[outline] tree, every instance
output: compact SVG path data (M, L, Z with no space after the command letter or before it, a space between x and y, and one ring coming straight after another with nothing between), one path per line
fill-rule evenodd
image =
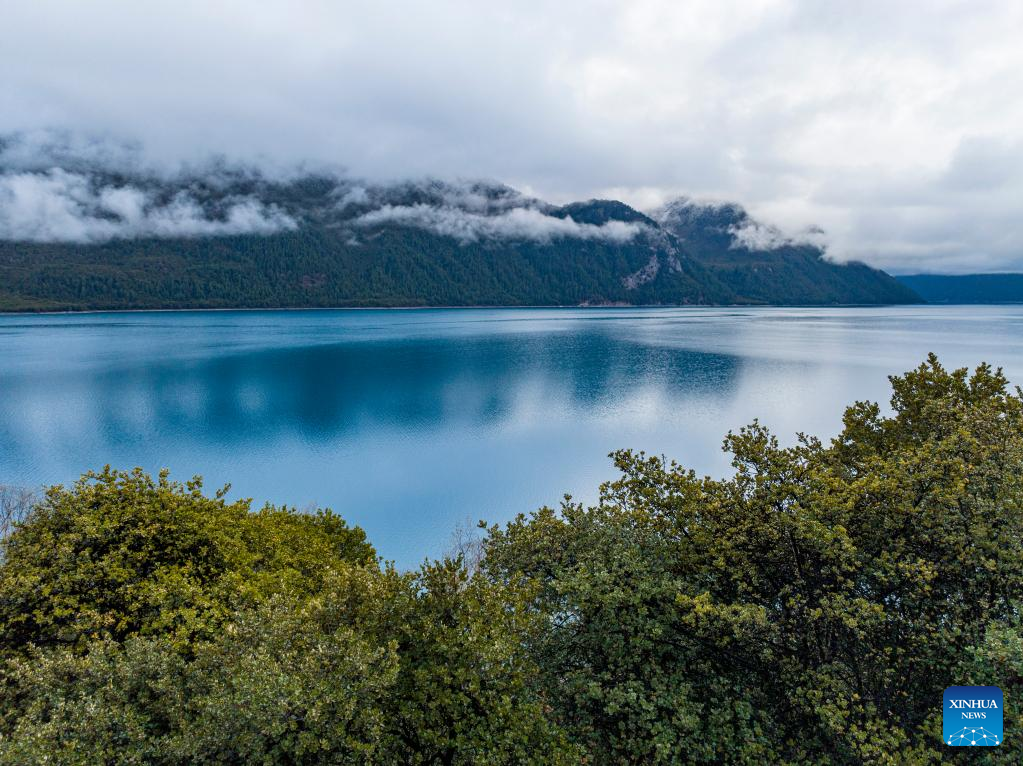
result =
M537 672L519 637L533 618L521 593L468 575L461 561L445 560L406 574L379 565L361 533L328 512L307 515L271 508L251 514L246 503L202 496L199 480L185 484L109 470L87 475L71 489L54 488L9 539L7 560L0 567L0 655L7 656L0 672L0 764L34 762L148 764L237 763L290 764L565 764L578 762L577 751L550 718L531 681Z
M534 588L533 609L548 616L528 641L542 675L538 682L569 734L600 763L749 762L934 762L947 756L940 739L942 689L969 680L1002 686L1008 699L1021 690L1018 663L1013 660L1023 582L1023 405L999 370L946 371L933 356L921 368L893 379L892 415L869 403L854 404L846 413L843 432L828 445L807 436L785 449L758 423L726 438L736 472L726 480L703 479L673 463L625 451L613 455L623 477L602 487L599 503L591 509L569 502L491 530L483 566L493 581Z
M132 635L165 635L185 645L194 638L212 635L235 609L282 590L316 592L322 574L341 562L368 564L376 558L361 529L351 528L330 512L307 515L270 507L253 515L246 500L226 503L223 490L211 498L203 495L201 479L182 484L170 481L165 471L155 481L140 470L121 472L109 469L87 474L71 488L53 487L4 544L6 560L0 570L0 654L21 651L31 644L37 647L70 646L80 650L93 640L108 638L118 642Z
M26 488L0 484L0 546L14 530L17 524L24 520L37 499L32 491ZM2 555L2 547L0 547L0 555Z
M376 646L345 627L327 633L303 619L303 612L276 600L236 616L214 640L196 642L186 658L166 637L130 637L123 645L107 640L92 642L84 653L63 649L35 653L8 664L5 714L0 714L0 764L58 762L64 764L183 764L220 763L283 764L374 764L385 723L383 698L391 692L398 661L392 646Z

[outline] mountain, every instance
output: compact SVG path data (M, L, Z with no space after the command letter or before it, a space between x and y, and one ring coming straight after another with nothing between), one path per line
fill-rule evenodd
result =
M591 200L557 207L499 184L424 182L373 186L316 174L275 181L252 171L221 167L172 177L71 168L12 168L0 172L0 310L49 310L168 308L532 305L832 304L917 302L914 292L883 273L858 264L840 266L826 261L820 248L780 241L755 242L747 236L756 226L737 205L704 207L682 200L650 216L617 201Z
M921 301L913 290L885 273L856 262L840 264L827 260L823 249L808 239L819 235L820 231L809 231L804 241L787 238L778 230L753 219L737 204L702 205L683 198L667 205L654 215L660 225L678 239L682 249L705 267L734 293L739 303L846 304L913 303Z
M900 276L896 278L930 303L965 304L1023 303L1023 274L1015 273L997 273L998 274L946 275L936 275L924 274Z

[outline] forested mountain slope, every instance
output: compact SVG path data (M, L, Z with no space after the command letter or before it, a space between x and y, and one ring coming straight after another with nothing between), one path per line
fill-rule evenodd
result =
M1015 273L995 273L987 274L947 275L923 274L900 276L897 279L930 303L965 304L1023 303L1023 274Z
M700 205L682 198L666 206L656 215L663 228L678 237L685 252L705 266L734 293L739 302L803 304L860 304L921 302L913 290L884 272L856 262L841 264L826 260L822 248L810 242L787 239L779 232L754 220L738 205Z
M426 182L373 186L312 174L275 182L253 172L221 169L211 174L164 178L55 168L3 173L0 191L0 311L171 308L534 305L827 304L914 302L915 294L885 274L862 265L839 266L825 261L820 249L782 242L751 251L735 231L747 218L722 214L739 208L700 207L684 201L668 207L654 219L620 202L595 200L556 207L498 184Z

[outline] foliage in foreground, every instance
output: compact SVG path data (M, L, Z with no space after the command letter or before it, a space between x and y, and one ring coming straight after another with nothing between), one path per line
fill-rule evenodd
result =
M280 508L251 513L246 505L203 496L200 486L109 471L88 476L71 489L53 488L9 538L0 570L0 763L528 764L767 763L933 763L953 759L1021 760L1023 650L1019 611L1023 587L1023 402L998 371L946 371L934 360L893 381L892 415L864 402L847 409L842 433L827 445L808 436L786 449L757 423L725 439L737 472L725 481L702 478L662 459L622 451L614 456L622 477L604 486L595 507L567 502L489 530L478 570L470 575L460 560L435 562L407 574L379 564L360 533L329 514L302 516ZM942 689L953 684L994 684L1005 691L1006 744L996 749L955 753L940 743Z
M0 569L0 652L7 660L0 683L0 763L139 764L241 763L287 764L556 763L573 748L547 719L526 680L535 676L518 636L528 632L520 597L478 578L470 582L458 562L440 562L406 575L378 564L360 529L351 529L329 511L309 516L271 507L252 514L245 503L205 497L197 480L186 485L110 469L86 476L71 489L54 488L6 543L6 561Z
M623 477L604 486L596 508L566 503L559 513L545 509L492 532L484 565L494 579L534 587L534 608L551 617L529 641L544 676L540 682L562 724L598 763L746 762L751 763L929 763L951 757L941 742L942 691L952 684L1000 685L1006 697L1006 742L997 755L1023 758L1023 725L1019 612L1023 590L1023 406L1002 375L983 365L972 375L944 370L932 356L927 364L893 381L893 416L884 418L876 404L857 403L845 412L844 430L828 445L804 436L795 447L783 448L757 423L725 439L737 473L726 481L701 478L672 463L624 451L614 456Z

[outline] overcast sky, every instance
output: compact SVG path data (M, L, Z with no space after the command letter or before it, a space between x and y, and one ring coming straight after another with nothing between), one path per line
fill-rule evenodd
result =
M346 168L353 175L377 179L423 176L493 178L554 201L610 195L644 208L680 194L741 202L754 214L791 232L816 223L825 229L835 256L859 258L897 272L1023 270L1023 2L900 0L843 2L780 0L469 1L273 2L102 2L0 0L0 133L56 128L138 142L155 162L197 161L214 152L279 167L300 161Z

